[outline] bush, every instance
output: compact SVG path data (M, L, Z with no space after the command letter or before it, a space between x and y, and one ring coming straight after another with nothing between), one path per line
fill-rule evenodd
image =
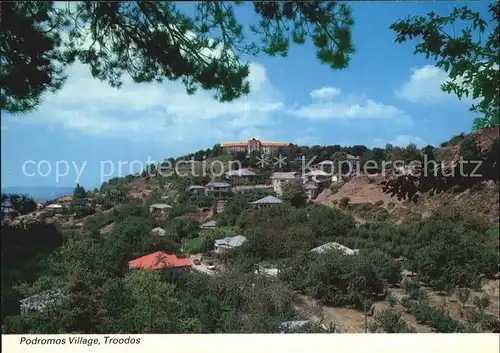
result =
M387 209L389 209L389 210L394 208L395 207L395 203L393 202L389 202L387 205Z
M379 200L375 202L375 206L379 207L383 205L384 203L384 201L383 200Z
M387 297L387 301L391 307L394 307L397 303L397 299L394 295L390 295Z
M347 208L347 206L348 206L350 202L350 198L348 197L344 197L340 200L339 204L339 207L343 209Z
M462 324L455 320L448 314L441 309L437 308L430 307L429 305L420 303L413 303L410 308L410 313L416 318L419 323L427 325L433 328L436 332L443 333L448 333L459 332L463 333L468 332L476 332L473 328L466 325Z
M375 319L370 328L371 331L374 332L380 329L387 333L416 333L416 330L405 321L401 316L401 314L392 309L385 309L375 315Z

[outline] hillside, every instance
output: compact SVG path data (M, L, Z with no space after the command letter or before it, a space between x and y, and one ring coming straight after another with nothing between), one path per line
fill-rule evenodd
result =
M422 195L416 203L405 200L400 200L396 197L382 191L382 183L392 176L372 175L358 175L340 185L333 185L318 196L315 202L332 207L337 207L342 199L349 200L350 205L365 204L374 206L375 212L385 210L391 214L397 223L410 214L419 214L426 217L438 209L445 206L454 206L467 213L478 216L486 221L493 227L498 227L500 214L499 193L498 185L491 181L486 181L460 192L452 190L436 194L429 192ZM444 143L445 147L438 148L433 152L437 158L445 162L455 162L459 160L460 144L467 135L462 134L451 139L452 144ZM479 151L485 152L490 150L494 140L499 138L499 126L478 131L471 134L475 139ZM364 219L354 212L359 221Z

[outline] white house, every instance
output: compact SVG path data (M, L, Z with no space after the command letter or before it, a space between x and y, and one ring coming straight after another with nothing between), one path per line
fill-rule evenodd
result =
M272 183L273 189L274 192L279 196L281 196L283 191L282 186L287 182L292 181L298 179L297 173L295 172L276 172L272 174L270 178Z
M50 306L59 304L66 296L59 288L54 290L49 290L20 300L20 310L22 314L26 313L30 311L41 311Z
M160 236L164 236L166 235L166 231L162 228L161 227L157 227L153 229L152 230L151 232L156 235Z
M205 223L200 226L201 229L213 229L217 227L217 222L215 220L211 220L211 221Z
M227 171L225 174L226 178L235 178L250 179L258 175L247 168L241 168L243 169L233 170Z
M241 246L245 243L247 242L247 238L241 235L237 235L233 237L227 237L223 239L219 239L215 240L214 245L214 249L216 253L221 253L227 251L227 250L236 248Z
M172 208L173 207L167 204L154 204L150 206L150 213L156 213L164 215L168 213L168 210Z
M251 202L250 204L255 208L267 207L278 204L281 204L283 201L273 196L269 195L270 196L267 196L258 200Z
M358 249L351 249L345 246L335 242L331 242L322 245L311 250L311 252L317 253L319 254L332 250L337 250L341 251L344 255L356 255L360 254Z

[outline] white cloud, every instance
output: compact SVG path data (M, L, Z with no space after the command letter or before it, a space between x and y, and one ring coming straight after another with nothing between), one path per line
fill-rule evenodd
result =
M447 81L448 81L448 75L444 70L432 65L426 65L421 67L412 69L409 80L396 89L394 93L394 97L400 99L408 101L412 103L436 103L444 101L451 101L460 102L454 94L450 94L441 90L441 85ZM467 104L473 104L473 98L465 97L460 101ZM463 81L461 77L457 77L455 82L459 84Z
M422 67L413 69L409 80L396 90L394 94L395 98L406 100L413 103L422 102L433 102L445 100L451 97L448 93L442 91L441 86L448 78L446 72L432 65L427 65Z
M193 97L187 94L183 85L177 82L138 84L132 83L127 77L121 89L117 89L92 77L87 66L76 63L68 69L68 80L62 89L54 94L47 94L44 101L34 113L23 117L22 122L37 124L59 124L69 132L80 132L92 135L126 137L133 141L154 140L166 145L182 141L186 143L212 143L220 140L236 138L242 129L273 124L268 115L283 108L281 96L269 81L265 68L257 63L251 63L249 79L252 90L248 96L229 103L220 103L214 100L210 92L200 90Z
M363 97L358 97L351 95L346 96L341 94L340 89L332 87L325 87L320 89L312 91L309 95L314 99L311 104L295 107L287 112L298 117L314 120L329 120L333 119L344 120L351 120L368 119L372 120L379 119L387 119L392 121L409 122L412 120L407 113L397 107L379 102Z
M341 90L337 88L333 87L325 87L311 91L310 96L312 99L321 100L329 100L334 98L340 96L341 92Z
M376 139L374 141L375 145L383 147L387 144L390 144L394 146L402 146L400 147L406 146L412 143L419 147L423 147L427 145L427 142L420 137L419 136L405 135L396 135L392 140Z

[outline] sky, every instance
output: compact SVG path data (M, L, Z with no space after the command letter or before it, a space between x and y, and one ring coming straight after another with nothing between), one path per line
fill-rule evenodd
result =
M413 53L415 43L396 44L395 33L388 28L392 23L409 15L425 14L431 11L444 15L450 13L457 2L370 2L351 3L354 18L353 39L356 51L347 69L336 72L316 60L314 46L309 42L302 46L292 46L287 58L260 56L250 58L250 75L251 93L246 97L230 103L217 103L210 92L200 91L193 96L187 95L183 85L174 81L161 84L134 84L126 81L120 90L92 78L88 67L76 63L67 70L68 79L61 91L45 94L43 102L35 112L18 116L1 115L1 186L74 186L77 182L88 188L97 187L110 176L124 176L149 163L211 147L217 143L246 140L253 137L265 140L296 143L302 145L349 145L384 146L388 143L403 146L414 142L417 146L436 145L463 131L470 131L474 116L469 110L471 100L459 101L456 97L440 91L440 86L447 78L446 73L435 67L435 61ZM236 13L243 24L254 21L251 7L245 6ZM486 12L488 2L468 2L468 7Z

